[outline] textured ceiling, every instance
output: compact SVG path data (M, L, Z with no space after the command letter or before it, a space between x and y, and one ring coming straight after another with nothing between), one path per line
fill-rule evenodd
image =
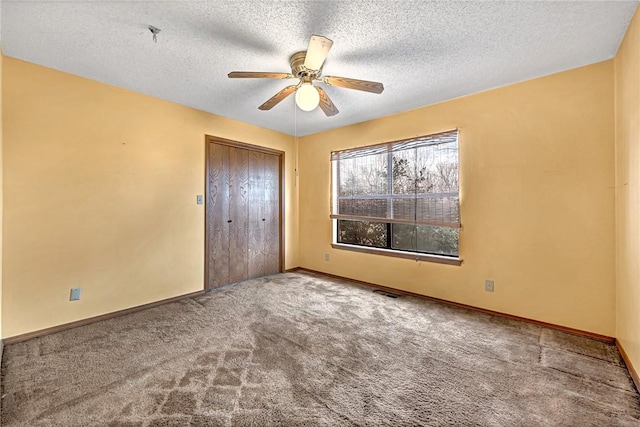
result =
M6 55L290 134L304 135L367 120L492 88L612 58L615 54L638 2L634 1L592 2L506 2L340 1L284 1L264 0L242 1L5 1L1 3L1 38ZM324 67L323 74L384 82L385 91L380 95L332 87L324 88L341 112L333 117L325 117L320 109L307 113L298 110L296 128L293 95L269 111L259 111L257 107L292 81L264 79L228 79L226 74L233 70L290 72L287 59L296 51L305 50L311 34L323 35L335 41ZM162 29L155 44L147 25Z

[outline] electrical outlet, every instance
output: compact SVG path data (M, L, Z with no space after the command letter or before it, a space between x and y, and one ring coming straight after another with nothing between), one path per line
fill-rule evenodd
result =
M203 205L203 195L197 195L197 205Z
M81 288L71 288L70 295L70 301L73 301L80 300L81 290Z
M330 255L329 253L325 253L324 256L325 261L330 261Z
M485 280L485 290L489 292L493 292L494 290L494 281L492 280Z

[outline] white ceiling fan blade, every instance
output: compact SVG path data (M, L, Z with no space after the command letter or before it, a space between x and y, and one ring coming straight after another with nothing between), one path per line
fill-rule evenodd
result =
M307 69L316 71L320 70L334 42L324 36L312 35L310 40L305 59L304 65Z

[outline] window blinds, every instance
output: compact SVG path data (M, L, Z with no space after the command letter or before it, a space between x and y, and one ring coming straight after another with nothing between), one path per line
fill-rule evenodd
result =
M422 224L455 227L460 227L459 210L458 165L458 130L446 132L394 142L333 152L331 154L333 177L332 219L353 220L407 224Z

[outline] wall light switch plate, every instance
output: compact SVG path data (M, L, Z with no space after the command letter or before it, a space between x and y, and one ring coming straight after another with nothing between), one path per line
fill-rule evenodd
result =
M485 290L489 292L493 292L494 290L494 281L492 280L485 280Z
M81 288L71 288L70 297L70 301L73 301L80 300L81 290Z
M203 205L204 199L203 200L203 195L197 195L197 205Z

